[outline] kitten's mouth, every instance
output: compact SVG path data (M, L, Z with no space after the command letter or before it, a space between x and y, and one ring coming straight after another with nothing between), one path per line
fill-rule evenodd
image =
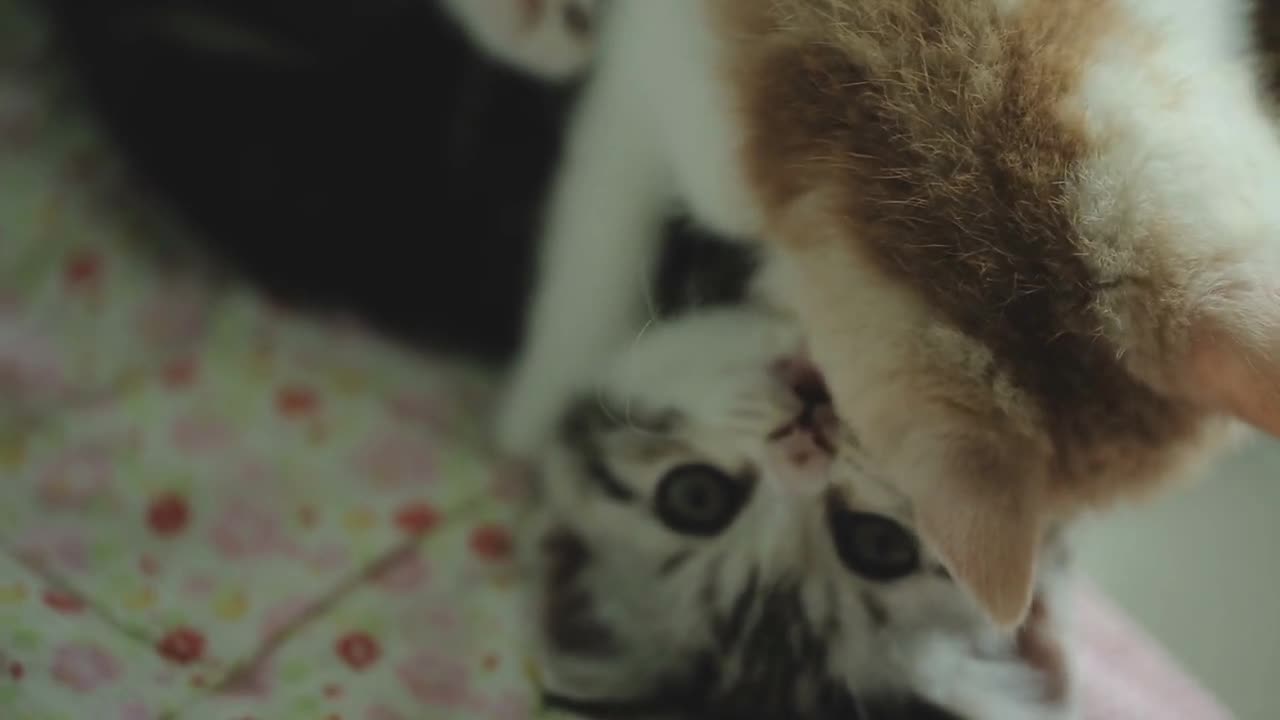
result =
M838 430L838 423L831 397L821 372L810 362L802 358L790 357L777 362L773 371L801 402L800 412L790 421L768 434L768 440L785 442L788 446L788 454L798 465L804 465L816 454L829 459L836 454L835 436Z

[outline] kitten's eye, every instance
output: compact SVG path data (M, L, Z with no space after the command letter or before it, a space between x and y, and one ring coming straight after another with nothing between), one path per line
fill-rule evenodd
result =
M855 512L833 505L828 514L829 525L838 555L847 568L865 578L876 581L894 580L915 572L920 565L919 550L915 537L898 523L881 515Z
M654 509L660 520L668 527L677 532L690 535L709 536L718 534L729 526L746 500L748 488L744 483L709 465L701 464L681 465L668 472L660 481L654 501Z

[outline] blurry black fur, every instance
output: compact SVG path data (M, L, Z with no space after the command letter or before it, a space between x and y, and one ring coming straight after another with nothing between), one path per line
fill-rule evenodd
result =
M757 246L718 237L695 226L685 218L675 218L667 226L665 244L654 278L652 311L657 319L669 319L691 309L738 304L747 298L759 261Z
M516 346L542 199L558 150L562 119L573 91L541 84L478 57L430 0L46 0L61 40L101 119L144 179L163 192L224 258L283 302L354 311L379 327L409 341L499 359Z

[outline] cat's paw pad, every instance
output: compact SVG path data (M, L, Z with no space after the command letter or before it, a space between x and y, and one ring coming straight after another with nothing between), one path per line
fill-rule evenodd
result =
M468 32L474 42L496 57L538 76L551 79L567 78L583 70L593 55L599 11L599 0L445 0L445 4Z

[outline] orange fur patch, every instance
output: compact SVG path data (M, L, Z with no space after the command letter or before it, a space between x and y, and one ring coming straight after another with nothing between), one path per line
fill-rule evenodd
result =
M727 61L746 125L745 168L770 218L782 218L814 196L824 197L825 215L809 214L825 231L781 234L783 244L837 243L913 289L940 318L990 349L999 372L1027 394L1055 451L1051 479L1070 504L1106 502L1132 485L1155 481L1166 468L1168 447L1199 436L1201 415L1187 403L1168 399L1131 375L1103 334L1097 301L1117 280L1100 276L1084 258L1097 250L1098 238L1083 236L1075 218L1075 194L1090 147L1080 122L1069 114L1069 102L1092 50L1107 33L1126 32L1123 18L1109 0L1031 0L1003 17L992 4L959 0L775 0L762 3L719 0L714 6L729 40Z

